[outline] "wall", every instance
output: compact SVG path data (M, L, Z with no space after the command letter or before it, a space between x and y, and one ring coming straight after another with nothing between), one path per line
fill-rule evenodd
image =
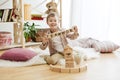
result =
M119 37L120 33L119 29L120 31L120 7L119 3L120 5L120 0L78 0L80 1L76 0L73 0L72 5L73 16L72 17L72 24L76 24L79 25L80 31L80 35L82 38L85 37L91 37L95 39L103 41L104 40L109 40L114 42L118 44L120 44L120 39Z
M72 26L71 23L71 18L72 20L71 16L72 16L71 12L71 8L72 0L62 0L62 26L65 28L70 28Z

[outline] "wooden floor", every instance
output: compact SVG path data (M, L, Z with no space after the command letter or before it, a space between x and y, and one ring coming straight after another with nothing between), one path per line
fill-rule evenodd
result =
M53 71L49 70L49 66L47 65L41 65L25 67L13 68L0 68L0 80L120 80L120 58L116 56L113 54L102 54L100 58L88 61L87 63L88 67L87 71L79 73L65 73L51 72Z

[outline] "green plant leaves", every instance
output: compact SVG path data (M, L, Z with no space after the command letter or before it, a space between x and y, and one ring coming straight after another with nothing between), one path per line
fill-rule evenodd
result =
M24 25L23 32L24 30L24 36L26 40L30 38L35 38L36 32L37 34L37 29L35 27L35 23L29 24L31 23L28 22L24 23Z

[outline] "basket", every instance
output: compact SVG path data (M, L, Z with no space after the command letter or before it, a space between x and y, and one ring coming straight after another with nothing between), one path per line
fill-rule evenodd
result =
M0 32L0 47L3 46L11 45L12 39L11 33L9 32Z

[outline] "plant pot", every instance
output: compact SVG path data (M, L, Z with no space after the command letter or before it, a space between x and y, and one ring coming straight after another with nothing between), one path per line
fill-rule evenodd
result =
M32 40L29 36L26 40L26 42L31 42Z

